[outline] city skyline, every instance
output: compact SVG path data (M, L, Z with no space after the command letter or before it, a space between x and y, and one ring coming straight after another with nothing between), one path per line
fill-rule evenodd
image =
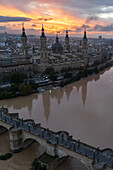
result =
M55 0L43 0L39 1L35 0L19 0L21 1L13 0L7 0L5 1L1 0L0 7L0 33L6 31L9 33L21 34L22 23L24 22L25 24L26 32L27 34L31 34L40 35L40 29L41 31L42 22L44 25L46 34L49 35L53 35L57 33L59 33L63 36L65 34L65 30L68 29L69 31L70 36L73 36L82 37L84 28L86 25L88 37L97 37L101 35L106 38L113 38L113 24L112 20L113 16L113 8L112 1L110 0L106 1L106 0L101 1L101 2L97 0L93 0L93 2L90 2L90 0L83 0L85 1L79 0L80 1L74 0L63 0L59 1Z

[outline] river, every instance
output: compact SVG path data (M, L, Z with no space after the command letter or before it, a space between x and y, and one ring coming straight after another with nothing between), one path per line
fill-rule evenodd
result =
M48 91L41 94L34 94L27 96L21 97L5 100L0 101L0 106L8 107L10 112L17 112L20 114L20 118L29 119L34 119L38 123L40 122L43 127L47 127L55 131L63 130L68 131L75 139L80 138L82 142L95 146L99 145L101 149L106 148L113 148L113 134L112 136L113 122L112 124L113 116L113 68L108 68L108 69L100 73L81 80L72 84L68 85L64 87L53 90ZM23 163L25 168L22 170L26 170L29 166L26 164L31 164L34 158L43 152L43 148L36 143L30 147L22 152L13 156L10 163L13 170L13 166L17 167ZM71 158L66 162L58 168L58 170L62 169L67 170L65 169L71 170L75 169L75 163L77 166L76 160ZM5 135L0 136L0 141L5 141L2 144L2 150L0 150L0 153L8 152L9 145L8 138L8 134L3 134ZM8 167L9 165L9 161L6 161ZM84 167L80 170L87 169ZM25 159L24 164L23 159ZM6 164L2 165L5 166Z

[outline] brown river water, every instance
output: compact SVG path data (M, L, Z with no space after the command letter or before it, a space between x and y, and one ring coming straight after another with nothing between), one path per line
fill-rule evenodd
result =
M101 149L106 148L113 148L113 135L112 131L113 127L113 82L113 68L108 68L108 69L100 73L81 80L72 84L66 86L62 88L56 88L58 89L48 91L41 94L33 94L28 96L15 98L11 99L5 100L0 101L0 106L8 107L10 112L17 112L20 114L20 118L29 119L34 119L36 123L41 123L42 127L47 127L54 131L64 130L69 132L75 139L80 138L82 142L84 142L90 145L95 146L99 145ZM20 153L14 155L10 160L6 161L0 161L0 170L28 170L35 157L39 156L40 154L44 152L43 148L37 143L35 143L25 150ZM58 170L87 170L87 168L79 162L73 158L69 158L68 160L64 162L61 166L56 169ZM9 144L8 133L0 135L0 154L8 153L9 149Z

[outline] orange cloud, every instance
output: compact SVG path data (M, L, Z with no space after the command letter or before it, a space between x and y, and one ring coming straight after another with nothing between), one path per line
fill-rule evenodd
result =
M102 19L101 21L99 20L98 22L98 18L91 17L87 19L87 16L77 15L79 14L73 15L73 11L71 11L71 8L67 6L64 7L63 4L69 2L69 0L61 0L61 2L58 2L58 0L48 0L50 1L44 0L39 1L35 0L33 1L29 0L21 2L22 1L16 1L18 2L14 4L7 0L7 3L3 2L3 0L0 6L0 16L19 17L24 17L29 18L32 20L30 21L25 21L25 28L28 30L32 29L33 30L37 30L38 33L41 28L41 24L43 23L45 28L46 33L51 34L56 34L57 31L61 32L63 35L64 31L64 30L68 29L70 30L70 34L79 34L83 33L83 25L88 24L88 27L92 29L93 29L96 24L105 25L105 23ZM10 25L7 21L6 23L0 23L0 26L5 26L7 29L7 31L11 31L12 30L16 32L21 33L21 27L22 21L21 23L15 22L10 22ZM88 32L89 35L96 33L98 33L99 35L100 32L96 30L94 32L93 30ZM111 33L107 33L105 34L109 35ZM102 33L105 33L106 32L102 31ZM88 22L88 23L86 22L87 20Z

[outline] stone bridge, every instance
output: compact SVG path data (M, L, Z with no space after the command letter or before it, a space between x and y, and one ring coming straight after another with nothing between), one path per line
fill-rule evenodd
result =
M0 108L0 127L7 129L9 132L10 147L10 151L15 153L20 151L23 150L23 147L26 141L32 140L36 141L42 145L47 153L53 156L57 155L60 158L67 156L69 156L78 159L87 166L90 170L103 169L109 170L113 169L113 153L112 149L108 149L100 150L98 145L98 147L97 148L93 147L81 142L80 139L76 140L71 137L67 132L63 131L58 132L56 133L48 129L43 128L40 124L35 124L33 120L27 120L19 119L19 117L18 113L8 113L8 109L4 108Z

